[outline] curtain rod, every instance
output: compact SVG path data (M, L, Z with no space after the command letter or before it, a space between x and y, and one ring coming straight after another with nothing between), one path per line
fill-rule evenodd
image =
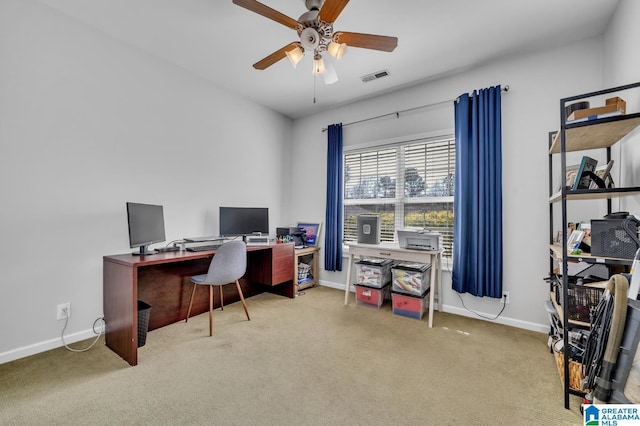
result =
M447 103L455 102L458 99L456 98L433 103L419 106L411 108L390 113L388 113L347 123L343 124L343 127L364 122L395 115L397 119L401 113L411 112L412 111L425 108ZM507 93L510 89L509 85L506 85L500 90ZM328 131L328 128L323 128L322 132Z

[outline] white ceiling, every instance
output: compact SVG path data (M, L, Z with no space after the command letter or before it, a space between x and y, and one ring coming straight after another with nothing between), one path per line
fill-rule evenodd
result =
M334 31L347 31L394 36L398 37L398 47L391 53L349 47L345 56L334 64L340 81L332 85L325 85L321 77L317 81L317 99L314 105L314 78L311 72L311 59L308 54L295 69L286 58L263 71L255 70L252 64L298 38L295 30L233 4L231 0L39 0L44 3L113 37L190 71L231 91L295 119L350 102L455 73L517 52L549 48L603 33L620 0L392 0L382 1L352 0L334 23ZM296 20L306 11L304 0L261 0L264 4ZM364 84L359 77L385 69L389 70L390 76Z

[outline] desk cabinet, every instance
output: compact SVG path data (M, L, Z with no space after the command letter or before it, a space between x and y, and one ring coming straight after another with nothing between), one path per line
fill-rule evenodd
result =
M285 282L290 281L294 278L294 247L291 242L286 244L278 244L270 245L271 256L265 256L260 250L254 251L249 251L247 262L251 267L247 269L247 277L250 281L270 286L276 286Z
M318 254L321 247L307 247L299 249L295 249L294 276L294 283L297 291L316 286L319 282L319 271ZM299 263L304 263L311 266L310 277L312 279L299 283Z

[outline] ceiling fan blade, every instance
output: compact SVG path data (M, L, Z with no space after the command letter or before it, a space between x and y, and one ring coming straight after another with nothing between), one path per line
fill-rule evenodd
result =
M293 42L289 44L274 52L261 60L257 62L253 65L254 69L263 70L274 64L280 60L286 57L286 53L294 48L299 45L299 42Z
M348 32L336 32L334 35L339 43L346 43L348 46L378 50L389 52L393 51L397 46L398 39L395 37L367 34Z
M233 3L249 10L273 20L284 25L293 29L297 29L298 23L299 22L257 1L253 0L233 0Z
M328 23L333 23L338 17L342 11L349 1L350 0L325 0L319 12L318 19L319 19Z

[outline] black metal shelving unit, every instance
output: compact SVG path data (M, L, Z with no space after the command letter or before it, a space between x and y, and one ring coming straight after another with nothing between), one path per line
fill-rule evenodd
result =
M570 152L597 149L606 149L607 162L611 160L611 147L640 125L640 113L629 114L571 123L567 123L567 119L565 107L572 102L640 87L640 82L583 94L566 98L560 99L560 130L549 133L549 231L551 250L551 258L549 264L549 277L555 276L554 267L556 261L560 267L562 286L561 304L564 308L560 319L563 330L562 339L567 340L569 328L585 326L569 322L569 302L568 291L569 285L568 262L583 262L597 264L630 266L632 261L628 259L603 258L586 255L569 255L566 250L568 237L566 230L568 226L567 203L576 200L588 200L607 199L607 212L611 213L611 199L620 197L640 194L640 187L628 187L604 189L591 189L572 190L565 186L566 166L566 153ZM565 350L564 363L564 406L569 409L570 394L583 395L583 392L572 389L569 384L569 358ZM560 247L554 244L554 205L560 204L562 239ZM553 155L560 155L560 191L553 193ZM563 344L563 351L570 346L566 340Z

